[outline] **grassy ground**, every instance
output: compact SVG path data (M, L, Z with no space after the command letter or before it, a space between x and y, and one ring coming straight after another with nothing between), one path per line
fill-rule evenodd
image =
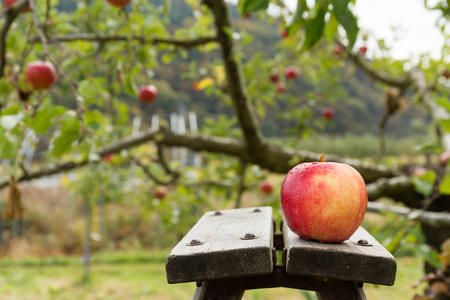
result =
M51 299L65 300L80 299L94 300L101 299L136 299L169 300L190 299L195 288L195 283L170 285L166 283L164 263L168 250L161 251L124 253L106 253L94 255L91 268L91 279L89 283L81 284L82 270L78 258L73 257L40 259L34 258L17 261L6 258L0 260L0 298L5 300L14 299L32 300ZM421 269L422 263L418 258L412 257L398 258L398 271L395 285L391 287L368 285L364 287L367 296L369 300L388 299L412 299L414 291L410 286L421 277ZM310 299L300 291L288 289L251 290L245 293L244 299Z

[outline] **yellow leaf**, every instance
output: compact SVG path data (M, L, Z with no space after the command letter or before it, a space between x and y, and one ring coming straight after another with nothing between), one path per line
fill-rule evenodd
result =
M210 78L205 78L199 81L194 83L194 89L198 90L202 90L210 86L214 83L212 79Z

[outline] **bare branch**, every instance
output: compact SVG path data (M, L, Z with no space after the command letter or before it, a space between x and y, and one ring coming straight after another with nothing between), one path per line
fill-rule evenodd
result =
M4 71L6 64L6 38L10 27L13 22L28 4L28 0L19 0L10 7L4 12L6 17L2 27L0 30L0 78L4 76Z
M43 46L44 53L43 60L47 60L46 59L49 54L48 44L47 39L44 33L45 29L45 24L44 26L44 30L41 29L40 26L36 13L35 8L35 4L34 0L29 0L29 4L31 9L32 18L35 29ZM46 8L49 9L49 7Z
M217 37L202 37L194 39L186 40L177 39L155 38L148 38L143 36L139 36L113 35L109 36L93 34L94 33L74 33L76 34L60 35L56 35L48 36L48 43L75 42L73 41L85 41L105 43L112 42L121 42L138 41L142 43L155 45L160 44L168 44L186 48L190 48L200 46L212 42L217 42ZM32 43L38 43L42 41L38 37L34 37L28 40Z

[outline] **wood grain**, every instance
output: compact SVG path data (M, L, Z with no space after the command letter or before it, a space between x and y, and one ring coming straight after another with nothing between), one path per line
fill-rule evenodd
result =
M206 212L179 243L173 248L166 261L166 275L169 283L175 283L218 279L270 274L273 269L272 254L273 240L272 207L259 207L260 212L254 212L254 208L223 210L221 215L217 216L214 212ZM249 240L240 239L248 233L254 234L258 238ZM200 241L201 245L188 246L193 239Z
M307 241L301 239L287 227L286 222L283 222L283 233L286 252L286 263L287 273L294 275L301 275L351 281L371 283L385 285L393 285L395 280L396 268L396 262L393 256L367 232L364 228L360 227L349 240L339 244L323 243L315 241ZM357 241L364 239L372 246L363 246L357 245Z

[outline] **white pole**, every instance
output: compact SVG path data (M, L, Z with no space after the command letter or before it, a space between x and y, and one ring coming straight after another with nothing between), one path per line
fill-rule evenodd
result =
M174 113L173 112L170 116L170 121L171 131L175 133L178 133L178 115ZM179 154L178 147L172 147L172 160L179 160Z

